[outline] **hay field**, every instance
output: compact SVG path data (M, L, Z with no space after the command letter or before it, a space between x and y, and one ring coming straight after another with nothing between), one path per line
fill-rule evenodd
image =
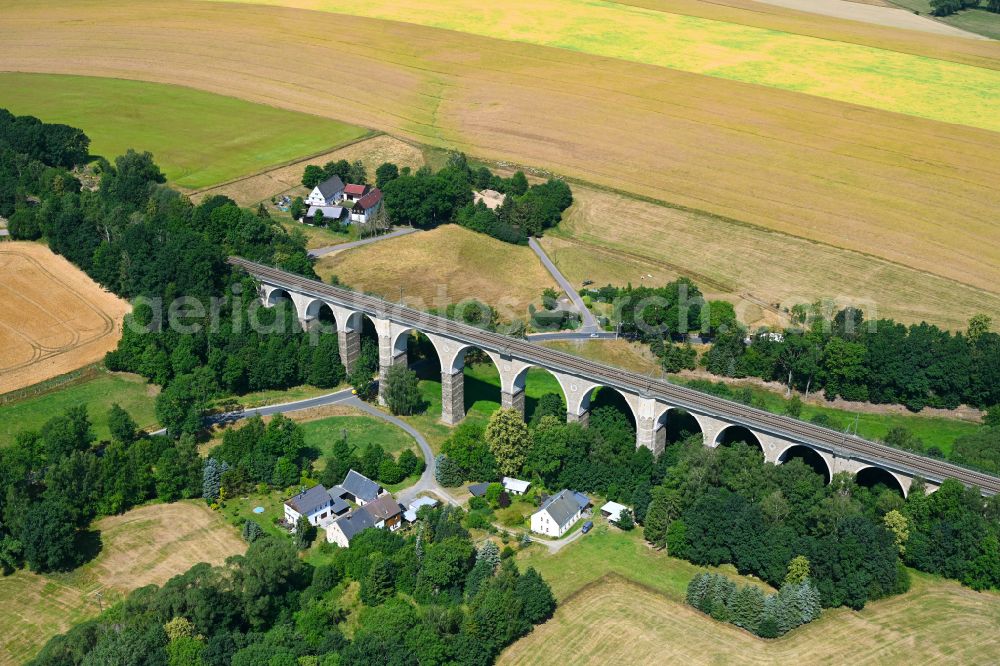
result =
M376 168L384 162L392 162L401 167L408 166L415 170L425 164L422 151L415 146L386 134L358 141L333 151L272 169L221 185L199 190L191 196L196 202L210 196L219 195L228 196L241 206L251 206L279 194L296 192L300 194L307 192L301 184L302 172L309 164L322 165L330 161L345 159L351 162L361 160L373 181Z
M953 330L964 329L970 316L982 312L1000 319L1000 295L896 264L869 256L746 225L734 224L694 212L674 209L588 187L575 186L574 202L557 229L547 234L541 242L552 260L575 285L589 279L598 284L661 284L681 274L692 278L706 294L731 299L744 323L778 323L781 317L767 306L780 303L782 308L827 297L843 304L854 303L872 314L908 322L928 321ZM608 220L617 217L627 219L627 225L608 225Z
M855 106L808 95L560 49L490 39L451 31L333 14L268 7L168 0L139 7L121 0L62 3L44 0L29 4L0 0L0 64L9 69L101 75L176 83L345 120L437 146L455 146L479 157L538 166L567 176L873 255L992 291L1000 281L1000 245L996 244L1000 134ZM369 83L364 87L326 85L331 60ZM294 34L296 58L284 57ZM99 52L89 47L97 40L105 47Z
M873 603L859 613L844 609L824 610L820 619L781 638L767 642L733 626L715 621L681 602L617 576L610 576L579 591L562 602L553 618L504 652L498 663L507 665L526 664L565 664L567 654L574 654L574 664L649 663L717 664L721 663L910 664L916 657L923 663L991 663L1000 650L1000 596L994 593L977 593L953 583L915 575L913 589L905 595Z
M0 394L37 383L99 360L118 343L123 316L130 310L129 304L101 288L79 269L41 244L28 242L10 242L0 245L0 324L2 346L0 350Z
M339 0L249 0L265 4L321 10L448 29L476 35L576 51L799 92L868 107L999 131L1000 121L993 112L1000 103L1000 75L998 71L882 49L822 39L601 0L510 0L501 7L485 5L477 0L440 0L431 4L420 0L372 0L362 3Z
M19 115L34 115L47 122L63 122L83 129L92 140L91 152L111 160L131 148L150 151L170 181L183 188L195 188L215 184L305 155L320 152L364 136L368 130L315 115L303 114L177 86L102 78L7 73L0 75L0 105Z
M5 609L0 615L0 664L19 664L32 657L48 639L78 622L96 615L99 610L97 593L102 592L105 607L133 589L151 584L160 584L200 562L220 564L229 556L244 552L245 546L234 530L200 501L139 507L121 515L100 519L93 527L101 532L102 550L94 560L67 574L38 575L22 570L0 580L0 604Z
M334 274L355 290L378 294L390 301L399 301L401 292L407 304L420 309L438 309L473 297L496 308L504 320L526 319L528 304L540 304L542 289L558 286L528 247L511 245L450 223L432 230L394 238L322 257L314 268L324 281Z

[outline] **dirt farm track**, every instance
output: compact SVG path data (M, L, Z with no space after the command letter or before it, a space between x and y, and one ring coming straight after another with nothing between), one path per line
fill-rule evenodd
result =
M103 290L80 270L42 245L34 243L11 242L0 244L0 382L0 394L37 383L95 361L114 348L120 336L122 319L129 310L128 303Z

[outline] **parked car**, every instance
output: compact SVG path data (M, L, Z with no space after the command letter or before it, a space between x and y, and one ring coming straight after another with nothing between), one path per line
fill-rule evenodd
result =
M585 522L581 530L584 534L588 532L592 529L593 525L593 521L589 521Z

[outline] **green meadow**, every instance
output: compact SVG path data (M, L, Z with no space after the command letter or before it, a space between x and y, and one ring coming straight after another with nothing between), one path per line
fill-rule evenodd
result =
M0 106L18 115L33 115L47 122L60 122L80 128L92 139L91 153L112 160L130 148L152 152L157 163L174 185L189 189L204 188L343 145L367 135L369 130L320 117L281 109L178 86L108 78L40 74L0 73Z

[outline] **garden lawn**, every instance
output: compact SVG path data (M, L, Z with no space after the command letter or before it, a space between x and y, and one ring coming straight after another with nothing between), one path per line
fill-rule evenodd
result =
M80 128L92 139L91 153L112 160L130 148L151 153L172 184L190 189L207 187L353 141L367 134L369 130L332 120L178 86L108 78L40 74L2 73L0 77L0 106L18 115L33 115L46 122L61 122Z
M94 434L98 440L110 438L107 417L109 408L116 403L130 413L135 421L142 427L150 430L158 428L154 412L154 403L157 389L142 378L134 375L101 371L94 378L37 396L0 406L0 446L6 446L13 443L17 434L24 430L38 430L46 421L71 407L86 404L93 426Z
M386 452L396 456L403 450L409 449L419 453L412 437L403 430L388 422L367 416L352 416L346 415L329 417L312 421L307 421L300 424L304 432L306 445L314 449L319 453L318 466L321 470L323 463L323 457L331 454L333 445L343 436L347 437L348 442L357 449L358 454L371 443L379 444Z

